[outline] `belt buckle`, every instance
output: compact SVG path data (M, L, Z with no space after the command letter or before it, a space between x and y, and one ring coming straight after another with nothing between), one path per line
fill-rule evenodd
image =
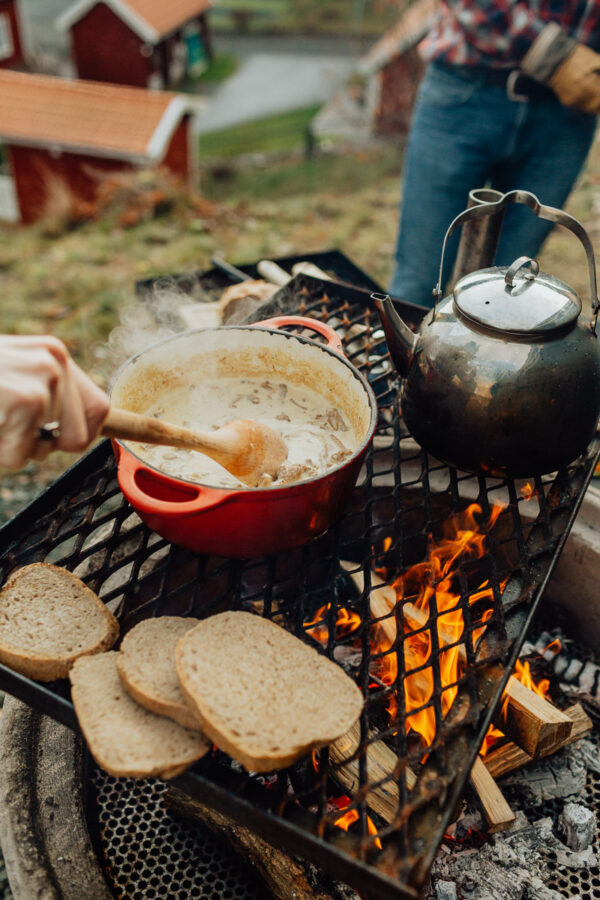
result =
M516 93L516 84L519 78L522 74L520 70L516 69L509 73L506 83L506 92L507 96L511 101L524 102L529 102L529 97L525 94Z

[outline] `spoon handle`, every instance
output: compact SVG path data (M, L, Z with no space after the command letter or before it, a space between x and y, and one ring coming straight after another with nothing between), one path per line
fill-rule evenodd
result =
M142 415L117 408L111 407L101 429L101 433L106 437L137 441L148 443L172 446L188 449L195 449L203 452L220 449L219 441L214 439L213 435L195 431L148 416Z

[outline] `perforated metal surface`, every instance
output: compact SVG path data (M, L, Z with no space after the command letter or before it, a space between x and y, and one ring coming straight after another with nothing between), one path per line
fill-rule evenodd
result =
M288 285L288 309L326 321L338 330L349 358L367 375L378 398L380 414L375 444L367 458L364 473L343 517L329 532L301 549L267 559L243 562L203 557L167 544L136 519L120 493L109 447L99 448L2 531L5 550L0 559L0 582L18 565L45 559L75 571L118 613L123 634L143 617L167 614L206 616L225 608L243 609L266 616L341 663L365 693L359 743L343 760L334 762L321 750L316 772L309 759L277 774L270 783L234 768L224 754L214 751L178 780L181 787L204 798L205 802L260 830L267 839L302 855L375 898L414 897L426 874L464 784L531 617L574 518L598 456L600 444L596 439L587 454L560 473L533 480L534 498L525 504L518 482L487 479L457 471L430 458L413 443L399 416L396 379L375 313L366 295L303 276ZM372 566L384 564L392 576L423 560L432 534L439 539L449 518L461 515L473 500L480 506L479 520L487 533L486 552L480 559L460 559L453 581L465 627L458 640L466 646L467 666L456 681L458 693L449 713L443 709L441 667L449 646L439 639L437 585L433 580L429 620L415 632L404 631L403 600L393 613L399 638L383 654L369 646L374 621L370 605ZM66 683L40 687L0 666L0 686L76 728ZM404 726L419 710L406 709L405 679L427 668L432 673L432 693L420 708L432 710L437 731L428 751ZM369 771L368 747L380 741L395 753L400 763L382 777ZM383 783L396 799L394 813L386 822L373 815L366 798ZM432 646L429 658L416 669L406 663L403 642L421 632ZM333 826L340 812L332 809L331 799L346 793L359 818L348 834ZM352 560L363 577L366 589L351 596L344 587L339 559ZM341 606L349 606L360 615L361 625L351 636L339 634L335 622ZM382 655L397 656L397 674L392 683L377 682L372 675ZM328 629L326 647L315 641L308 624L323 605L322 624ZM340 788L339 769L351 766L358 773L354 789ZM485 525L496 500L506 506L493 528ZM491 586L485 601L470 602L484 580ZM474 631L489 612L484 639L478 643ZM413 789L406 782L407 764L419 774ZM368 818L374 820L383 849L377 848ZM385 711L393 697L398 712L392 721Z
M558 891L567 900L600 900L600 870L597 866L589 869L570 870L558 864L555 854L548 852L548 865L553 875L545 882L548 888Z
M241 865L234 855L204 827L174 818L163 802L168 785L158 780L116 779L94 766L89 776L97 794L90 806L98 820L100 848L108 880L116 896L130 900L235 900L264 900L264 889L257 884L249 867Z
M552 876L545 882L549 888L556 890L569 900L576 897L580 900L600 900L600 868L594 866L588 869L584 867L570 869L558 863L556 854L548 848L545 852L545 860ZM584 795L577 800L593 811L600 824L600 775L588 769ZM529 820L546 816L552 817L554 823L567 802L561 799L547 802L541 808L528 812ZM597 725L589 737L600 750L600 736ZM600 853L600 844L597 835L593 846L596 854Z

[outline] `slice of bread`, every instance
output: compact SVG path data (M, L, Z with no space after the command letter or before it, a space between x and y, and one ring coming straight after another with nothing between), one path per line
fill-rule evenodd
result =
M0 661L23 675L39 681L49 681L66 677L75 660L81 656L99 653L112 647L119 634L118 622L99 597L78 578L65 569L44 563L35 563L19 569L11 575L0 593Z
M363 704L361 691L339 666L271 621L250 613L233 611L214 615L203 621L178 641L175 653L177 673L184 693L197 712L204 733L220 747L250 771L263 772L287 766L313 749L332 742L347 732L359 717Z
M117 663L117 668L125 689L141 705L154 712L172 719L186 728L200 730L199 720L190 708L181 690L175 668L175 646L180 637L199 623L198 619L173 616L162 616L141 621L126 634L121 643Z
M151 777L172 778L180 774L209 750L210 744L201 733L183 728L171 720L153 713L136 703L125 690L121 682L116 666L117 652L112 651L98 655L83 657L76 661L70 673L72 698L79 723L92 755L100 767L110 774L119 777Z

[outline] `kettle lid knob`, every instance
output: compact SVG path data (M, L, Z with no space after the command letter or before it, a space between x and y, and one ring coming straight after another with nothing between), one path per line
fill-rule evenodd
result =
M538 261L522 255L508 267L495 267L479 270L463 277L456 284L453 293L455 305L460 313L468 319L487 328L520 335L546 334L574 322L581 314L582 304L580 297L569 285L550 275L540 272Z

